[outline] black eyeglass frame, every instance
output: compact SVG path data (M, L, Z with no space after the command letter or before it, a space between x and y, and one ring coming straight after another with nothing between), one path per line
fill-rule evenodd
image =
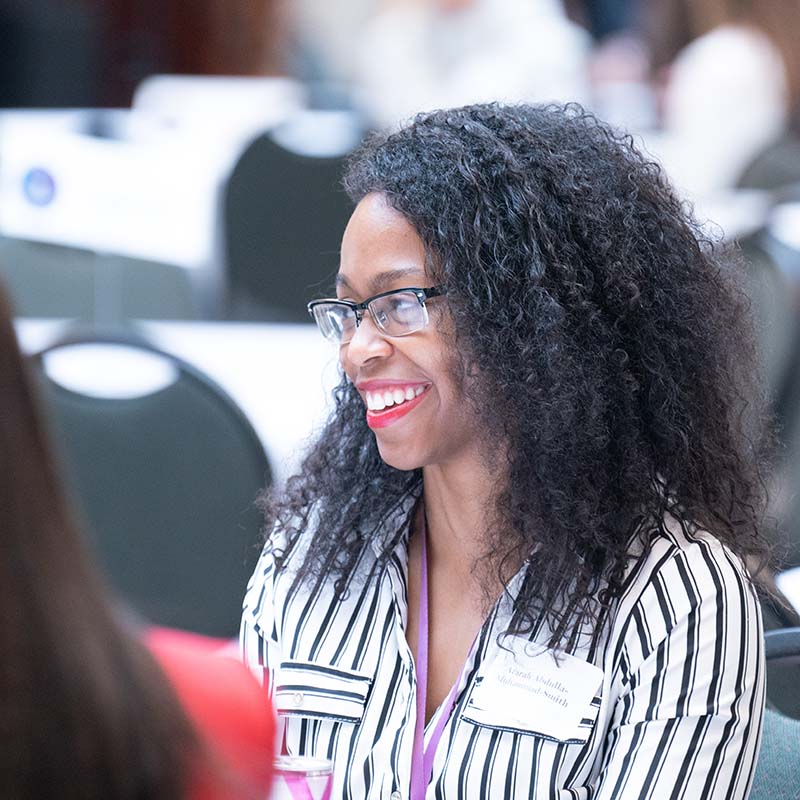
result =
M425 301L437 297L443 296L447 293L442 285L427 288L413 287L405 287L382 292L372 296L360 303L344 300L338 298L320 299L312 301L307 304L307 310L316 323L314 308L320 305L328 305L332 304L346 307L354 312L357 328L361 323L365 312L369 311L371 317L375 325L384 335L394 337L409 335L425 327L420 328L401 334L392 334L387 332L377 318L370 305L375 300L391 295L410 292L415 295L421 307L426 310Z

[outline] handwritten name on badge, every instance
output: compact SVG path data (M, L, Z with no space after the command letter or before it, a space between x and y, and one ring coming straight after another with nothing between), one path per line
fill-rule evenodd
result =
M527 730L562 740L580 738L579 727L582 720L589 715L591 703L601 685L603 673L600 668L574 656L561 653L555 661L551 651L519 637L508 637L502 642L509 650L499 649L487 666L481 683L474 689L468 709L485 719L489 713L496 724Z

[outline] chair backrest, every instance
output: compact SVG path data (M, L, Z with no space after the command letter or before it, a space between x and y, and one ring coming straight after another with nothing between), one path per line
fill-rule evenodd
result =
M765 712L761 749L749 800L798 800L800 796L800 719L790 717L768 707ZM769 631L765 635L765 651L768 669L767 692L769 702L771 676L768 668L783 664L795 666L800 664L800 628ZM800 695L795 679L793 692L796 696Z
M767 650L767 701L770 707L786 716L800 720L800 628L783 628L767 631L765 635Z
M800 496L796 493L800 474L800 249L776 234L781 231L776 222L790 219L787 205L773 208L771 223L740 242L750 271L750 293L757 322L765 381L782 447L775 465L772 483L770 515L778 521L776 542L783 553L786 567L800 565ZM800 224L800 215L794 218Z
M747 269L747 288L757 323L762 366L770 398L776 405L781 403L787 377L792 365L792 359L796 357L796 346L800 332L800 315L793 295L795 290L794 279L784 267L784 250L778 248L777 244L766 228L761 228L739 241Z
M72 247L0 237L0 276L9 288L19 315L33 317L60 317L115 324L131 318L164 319L195 319L201 315L201 297L188 271L174 265L106 254L98 254Z
M337 265L341 237L353 207L340 185L344 166L345 153L317 155L290 149L279 129L256 138L242 154L229 178L224 194L223 225L229 300L229 316L233 318L307 322L306 302L323 288L331 288ZM322 122L332 112L313 112ZM337 124L335 136L339 137L341 126ZM304 125L304 138L311 126Z
M53 344L32 359L43 386L65 470L101 562L116 590L145 618L153 622L217 636L233 636L237 631L243 592L258 554L260 517L252 501L272 477L263 447L247 419L224 391L193 367L140 341L117 337L76 337ZM63 374L78 376L131 376L126 358L151 358L167 378L154 387L110 397L103 386L96 390L64 381Z
M800 137L790 132L784 134L781 138L769 145L757 155L746 168L738 180L737 185L742 188L766 189L774 191L784 189L800 182Z

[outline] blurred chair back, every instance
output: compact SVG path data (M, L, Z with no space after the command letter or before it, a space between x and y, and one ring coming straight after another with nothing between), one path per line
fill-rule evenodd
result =
M761 750L756 768L750 800L796 800L800 795L800 719L789 717L774 709L771 691L772 676L770 668L780 665L800 665L800 628L769 631L765 636L766 654L768 672L767 687L768 707L765 712ZM797 683L795 679L793 691L797 695ZM795 706L799 705L795 696Z
M228 291L228 316L232 318L308 322L305 303L324 288L330 290L337 265L341 237L353 207L340 185L346 155L360 139L362 131L356 116L347 112L308 111L254 140L240 157L229 179L224 196L223 223Z
M779 439L782 446L771 489L771 514L779 523L780 534L776 539L786 568L800 565L800 204L786 203L775 207L771 212L770 223L751 240L745 250L751 257L756 254L753 264L765 275L771 270L777 277L769 302L761 303L760 320L767 360L772 362L772 371L768 370L768 379Z
M216 636L233 636L237 632L243 594L258 555L260 516L252 501L272 477L263 447L248 420L224 391L192 366L139 340L123 337L73 337L52 345L33 358L34 369L43 384L67 478L113 588L148 621Z
M107 254L101 254L66 246L0 237L0 275L9 289L19 316L71 318L111 325L132 318L165 319L195 319L201 316L201 297L188 272L178 266Z
M765 635L767 660L767 698L768 706L785 716L800 720L800 626L767 631ZM800 760L800 751L797 752L799 762Z
M796 299L798 288L790 265L785 262L792 257L770 234L765 226L739 241L748 271L748 290L757 324L763 372L770 398L774 405L779 404L795 353L797 337L800 333L800 316Z
M800 136L790 130L760 152L756 156L744 170L737 183L740 188L763 189L779 193L793 185L800 183Z

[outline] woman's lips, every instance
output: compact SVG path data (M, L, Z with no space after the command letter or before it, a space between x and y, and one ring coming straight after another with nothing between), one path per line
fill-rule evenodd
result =
M366 419L370 428L375 429L382 428L392 424L418 406L426 396L429 386L426 386L424 391L410 400L407 400L398 405L390 406L380 411L366 410Z

